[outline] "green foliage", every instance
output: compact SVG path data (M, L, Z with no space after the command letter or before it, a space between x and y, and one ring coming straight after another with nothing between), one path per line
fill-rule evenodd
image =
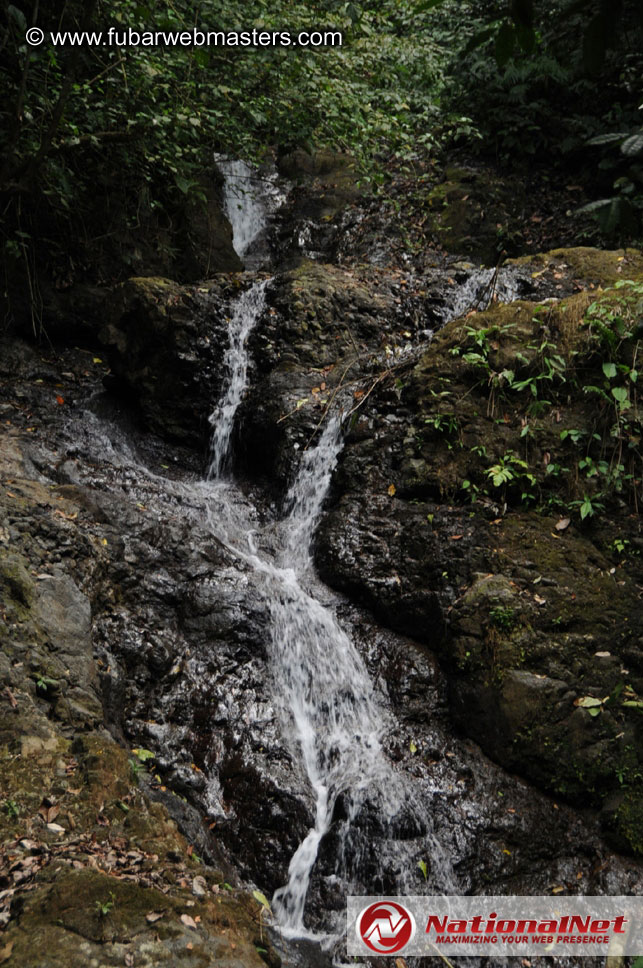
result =
M178 31L196 26L227 31L243 27L297 31L325 26L344 33L342 47L254 48L138 46L27 46L23 37L32 12L14 4L2 39L0 126L0 200L3 212L0 248L6 278L28 289L35 331L39 328L41 302L36 269L45 262L60 289L81 276L89 255L104 262L103 249L125 270L135 257L135 243L127 243L127 232L159 234L159 226L176 231L187 202L201 206L206 198L205 184L213 169L213 151L259 161L269 153L324 146L354 154L364 176L379 184L384 179L382 159L411 159L437 151L462 121L441 105L445 55L420 4L393 0L374 0L359 4L322 0L315 5L289 0L200 0L197 11L189 0L153 5L137 0L55 0L38 8L37 23L44 31L128 29ZM160 232L159 245L175 258L171 245Z
M595 202L585 210L598 213L610 235L641 236L641 153L643 146L639 106L643 100L643 17L638 0L621 0L614 4L592 0L536 2L529 0L504 4L498 1L487 5L447 2L432 15L437 35L453 52L444 100L453 111L465 108L480 136L478 150L514 165L545 157L550 166L563 159L586 173L589 145L603 145L591 178L600 187L612 171L612 197Z
M6 799L3 804L5 810L9 818L13 820L19 818L19 809L18 805L15 800L10 799Z
M643 455L641 448L643 421L638 398L639 357L643 335L643 283L623 279L597 297L585 310L575 348L561 353L551 335L558 324L549 306L536 307L535 321L540 323L542 337L527 344L522 352L514 352L514 369L495 369L493 354L501 349L499 340L506 328L496 324L483 328L466 327L464 343L451 351L473 367L473 375L488 394L487 416L492 418L496 409L512 412L521 425L520 438L525 443L524 456L509 448L485 468L483 483L473 470L463 477L458 489L474 504L484 496L501 497L505 504L515 503L577 513L583 523L603 514L614 500L628 499L636 510L643 500ZM568 427L558 432L565 456L552 460L552 454L541 446L537 464L530 455L530 441L550 432L551 425L569 405L571 393L585 395L592 400L587 427ZM435 414L426 421L442 428L444 414ZM621 554L626 546L614 546L613 550ZM479 447L473 449L480 456L487 456Z
M489 610L489 617L491 624L499 630L507 632L511 630L516 623L516 617L515 610L509 606L497 606Z
M108 916L115 904L115 896L113 892L110 892L108 899L103 901L97 900L95 902L96 913L100 918L104 918Z
M155 755L152 751L142 748L136 748L131 751L136 755L136 756L141 763L144 763L152 759L154 759Z

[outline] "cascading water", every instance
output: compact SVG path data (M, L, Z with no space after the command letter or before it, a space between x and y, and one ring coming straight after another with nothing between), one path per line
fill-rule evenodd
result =
M382 750L381 737L387 718L375 699L373 687L361 657L333 613L315 597L316 581L310 548L314 531L342 445L341 416L330 417L317 445L307 450L286 500L287 515L278 528L275 560L257 555L251 523L234 514L234 485L225 478L235 414L242 398L248 366L247 337L264 309L266 282L257 283L240 298L230 325L230 339L226 360L229 377L213 414L212 458L208 478L213 487L209 516L213 532L256 571L271 615L271 667L274 699L290 749L302 763L315 800L315 822L290 860L288 882L274 894L274 908L284 935L305 936L304 911L311 875L322 839L329 831L340 796L345 820L341 826L338 860L345 875L351 865L346 839L352 838L352 853L364 848L353 826L367 800L376 809L381 827L389 827L404 804L414 814L413 825L429 842L433 841L424 804L413 804L412 794L396 775ZM449 864L441 856L438 883L445 888L454 884ZM442 853L436 841L434 855Z
M126 526L123 560L135 564L123 570L131 583L151 579L143 594L153 619L137 624L138 606L106 608L104 641L116 688L127 688L114 678L130 659L154 645L154 660L163 663L163 633L174 664L158 678L153 662L148 706L135 686L128 735L151 739L167 786L183 791L216 826L216 846L229 850L242 877L275 889L273 908L285 937L341 938L345 894L484 893L491 882L503 889L530 888L534 870L530 856L509 868L504 860L537 817L549 824L551 809L533 790L517 790L516 783L458 743L433 720L443 687L433 675L431 661L320 583L312 564L311 543L342 445L341 416L330 416L317 444L305 450L281 520L276 522L256 489L246 495L229 473L235 416L249 377L249 335L263 316L271 282L254 282L239 298L230 319L225 383L212 416L212 463L206 479L195 481L188 470L153 473L159 458L154 444L136 449L143 438L127 425L107 425L88 412L71 427L67 443L79 459L67 473L114 492L140 526ZM502 278L493 281L493 269L470 273L461 293L449 282L450 301L441 299L436 319L450 318L492 290L503 299ZM568 829L540 865L534 885L575 882L577 858L566 859ZM512 786L512 809L494 807L502 782ZM117 554L113 573L120 582L122 573ZM463 879L457 884L452 864Z
M352 808L357 809L362 794L370 788L394 790L391 772L380 745L380 735L385 720L374 699L372 686L360 656L332 613L303 588L301 582L312 575L311 539L341 446L341 421L331 418L315 449L307 451L289 496L290 512L284 523L284 568L274 574L278 584L269 602L272 619L273 671L283 720L290 725L315 796L315 824L297 850L290 863L288 884L277 892L273 901L282 926L292 933L302 933L305 897L320 841L328 831L338 795L349 794ZM396 796L389 797L388 812L393 814L399 806Z
M224 177L223 196L223 208L232 228L234 249L249 267L253 264L255 268L266 260L259 244L265 235L270 217L284 201L285 195L280 185L276 172L262 174L244 161L215 155L216 164ZM257 258L252 258L255 249Z
M246 346L249 335L265 306L265 292L267 280L253 284L238 300L229 327L229 342L224 363L229 375L226 387L210 419L213 429L211 441L211 461L208 473L209 479L220 478L226 468L235 415L246 388L248 361Z

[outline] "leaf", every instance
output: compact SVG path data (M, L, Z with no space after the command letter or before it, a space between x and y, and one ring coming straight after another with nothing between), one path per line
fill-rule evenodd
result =
M163 912L156 912L152 911L146 915L146 919L148 923L154 923L163 917Z
M617 375L617 371L616 366L613 362L606 362L608 363L603 363L602 368L604 375L609 379L613 379Z
M613 133L604 133L591 138L586 143L587 145L598 146L610 143L624 139L627 135L627 132L617 132Z
M132 751L142 763L148 760L152 759L156 756L152 751L142 748L136 748L132 750Z
M627 156L632 156L643 153L643 130L630 136L621 144L621 152Z
M267 899L264 894L260 891L256 889L252 891L252 895L263 908L272 914L271 908L269 903Z
M421 3L415 8L415 13L420 13L434 8L444 2L444 0L425 0Z
M586 696L578 698L574 701L574 706L590 709L602 707L604 700L593 697Z
M468 42L464 49L463 54L467 54L470 53L479 47L489 39L496 33L496 24L493 24L476 33Z
M197 930L197 925L194 919L190 915L186 914L182 914L180 917L181 922L186 926L195 930Z
M11 956L14 944L14 940L9 940L0 950L0 964L8 961Z
M628 396L627 389L623 387L613 387L611 391L614 398L620 403L626 402Z
M45 798L42 802L38 811L39 814L47 824L53 822L60 812L60 806L53 804Z
M414 740L411 740L409 746L410 751L413 755L417 752L418 748Z
M65 401L63 397L59 395L56 396L56 401L58 405L63 405Z
M395 495L396 491L396 488L394 484L392 484L388 486L387 492L391 497Z
M428 870L426 862L423 859L417 862L417 866L421 871L424 877L425 881L427 880Z
M570 518L560 518L555 525L555 529L558 531L564 531L569 527L570 523Z

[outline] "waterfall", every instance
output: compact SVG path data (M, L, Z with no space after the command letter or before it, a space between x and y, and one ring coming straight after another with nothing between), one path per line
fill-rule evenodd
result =
M215 154L216 164L224 177L223 194L223 208L233 231L233 246L238 255L244 259L246 266L256 268L265 261L266 253L261 251L260 241L264 241L271 216L285 200L286 194L274 170L264 174L244 161ZM257 258L252 258L253 252Z
M213 429L211 440L211 458L208 474L208 479L220 478L226 469L235 416L247 384L248 356L246 344L251 331L261 315L265 306L267 279L253 284L238 300L229 327L229 342L224 361L227 377L226 386L213 413L209 418Z
M240 517L235 505L234 483L225 479L234 419L245 386L248 363L247 337L263 310L266 283L257 283L240 298L230 326L230 342L226 357L228 380L212 416L212 460L208 477L212 487L209 515L212 531L255 570L258 591L265 596L270 616L270 665L273 699L290 751L303 765L314 799L314 823L290 860L287 883L275 892L273 906L284 935L295 937L305 936L304 911L311 876L322 840L330 829L339 797L344 814L337 862L348 870L347 854L369 849L353 825L367 803L376 811L380 827L387 829L403 807L408 811L413 796L393 770L382 749L381 736L389 724L374 695L374 688L363 660L331 609L314 596L319 586L312 563L311 542L342 446L341 416L330 416L317 444L306 451L285 502L287 513L277 529L274 558L258 554L253 541L253 523ZM447 883L452 883L449 865L426 824L426 804L412 803L411 824L431 846Z
M274 572L276 579L270 601L272 624L272 661L276 700L284 723L289 724L291 745L297 746L315 797L315 823L291 859L288 884L276 892L273 903L283 929L295 935L304 932L303 915L310 876L321 840L329 829L338 795L346 794L355 810L367 788L392 789L392 773L380 746L380 734L386 722L375 700L372 685L359 653L332 613L304 589L302 582L312 572L311 539L341 446L341 421L336 417L330 420L316 447L306 452L286 503L292 509L284 522L285 568ZM389 808L392 813L398 808L397 800L390 796Z

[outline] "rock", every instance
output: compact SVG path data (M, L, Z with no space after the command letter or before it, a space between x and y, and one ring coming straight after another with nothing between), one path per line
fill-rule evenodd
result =
M425 217L428 221L427 232L438 244L449 252L472 256L488 265L494 265L503 251L511 251L515 244L511 231L512 224L520 225L520 213L524 208L524 184L517 179L508 186L506 175L501 181L487 168L461 167L446 168L444 180L430 189L425 198Z
M575 466L583 455L570 446L568 434L601 426L601 406L581 389L587 382L600 385L604 377L582 321L589 302L603 297L581 292L548 307L546 323L533 303L521 301L448 323L404 377L400 401L382 391L350 434L334 480L333 502L319 530L315 557L323 579L369 607L382 621L438 651L448 676L453 718L460 729L477 741L494 760L561 796L598 805L608 793L620 787L625 763L630 776L640 769L641 724L618 696L643 696L643 660L636 630L643 622L634 561L614 567L611 548L617 534L631 543L632 523L616 489L602 513L583 523L573 505L574 481L565 470L553 474L547 469ZM567 251L543 255L541 264L564 276L610 280L639 272L640 254ZM530 412L529 398L503 384L502 373L511 370L510 381L540 373L538 340L547 339L563 361L565 383L548 382L547 404ZM609 699L595 717L574 704L583 695ZM515 467L516 477L494 487L491 468ZM557 531L562 506L569 509L570 526ZM483 374L476 348L486 341L488 353ZM595 654L605 652L629 658L609 663ZM532 476L520 484L520 468ZM581 486L591 492L592 478Z
M328 263L334 257L341 237L341 217L348 207L356 202L362 193L358 183L358 175L355 160L348 155L323 148L310 154L302 149L296 150L279 158L278 170L295 184L287 199L286 204L278 214L277 252L281 262L303 257L314 257Z
M207 885L206 881L204 877L200 875L192 879L192 892L196 898L203 898L207 893Z
M241 281L228 278L200 286L182 287L169 280L160 278L130 279L116 290L110 308L109 321L100 333L113 371L122 388L136 401L149 428L155 432L202 449L209 439L210 429L207 420L218 394L223 378L222 365L227 342L227 329L230 297L238 292Z

